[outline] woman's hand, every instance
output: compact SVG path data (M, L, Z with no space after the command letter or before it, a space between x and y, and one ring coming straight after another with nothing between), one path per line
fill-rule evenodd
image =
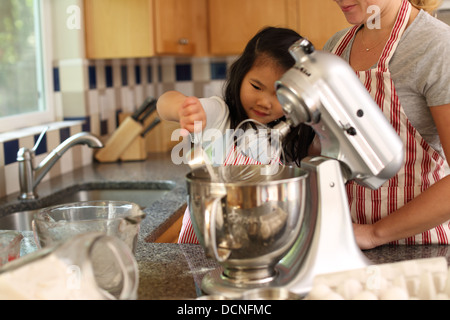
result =
M194 132L201 132L205 128L206 124L206 114L198 98L194 97L187 97L181 105L178 111L179 121L181 128L186 130L191 133ZM199 122L201 125L200 127Z

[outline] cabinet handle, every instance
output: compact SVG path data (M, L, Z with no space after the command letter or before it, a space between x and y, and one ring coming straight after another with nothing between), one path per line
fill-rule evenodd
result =
M182 39L179 39L178 43L181 45L188 45L189 43L189 39L185 38L180 38Z

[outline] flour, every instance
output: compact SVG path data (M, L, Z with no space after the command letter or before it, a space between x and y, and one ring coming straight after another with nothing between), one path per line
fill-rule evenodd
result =
M0 274L0 300L12 300L16 299L27 300L75 300L79 299L92 300L100 300L113 298L109 293L105 292L98 288L93 277L85 277L78 266L68 266L54 256L51 255L27 265L11 271Z

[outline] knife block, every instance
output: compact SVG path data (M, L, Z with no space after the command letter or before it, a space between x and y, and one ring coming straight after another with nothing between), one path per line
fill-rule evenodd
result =
M141 135L138 135L129 145L120 156L120 160L123 161L142 161L146 159L147 157L146 147L145 140ZM120 113L119 116L119 124L123 122L129 115L130 114L124 113Z

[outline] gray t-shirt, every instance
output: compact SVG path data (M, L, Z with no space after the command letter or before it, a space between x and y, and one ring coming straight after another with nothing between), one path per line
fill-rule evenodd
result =
M429 107L450 104L450 26L444 23L421 10L418 16L405 31L400 40L398 47L391 60L389 67L400 102L410 122L427 142L443 157L445 157L435 124L430 111ZM337 43L349 29L345 29L335 34L324 46L324 50L331 52ZM353 40L343 53L342 58L349 62L351 47Z

